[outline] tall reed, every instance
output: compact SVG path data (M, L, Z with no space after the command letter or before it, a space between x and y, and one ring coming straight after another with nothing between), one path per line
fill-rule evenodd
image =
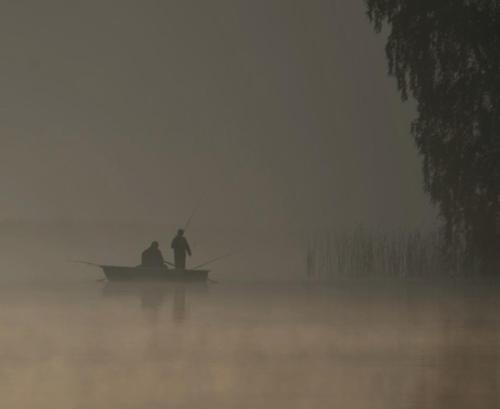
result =
M451 265L443 256L443 244L440 233L434 232L425 232L417 230L409 232L401 231L372 231L362 227L358 227L349 231L336 231L332 230L311 234L307 237L306 252L306 258L307 274L312 277L325 278L358 278L365 277L369 278L408 277L434 277L448 274L452 271L456 273L459 260L454 260Z

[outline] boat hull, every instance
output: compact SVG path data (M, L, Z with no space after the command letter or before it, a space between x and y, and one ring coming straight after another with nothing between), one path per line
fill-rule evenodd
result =
M110 281L169 281L192 282L202 282L207 281L209 270L184 270L148 267L132 267L116 266L102 265L101 267L106 277Z

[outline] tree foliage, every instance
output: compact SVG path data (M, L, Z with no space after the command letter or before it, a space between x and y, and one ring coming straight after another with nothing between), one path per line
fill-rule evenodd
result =
M411 96L417 101L418 115L412 125L412 132L423 159L423 167L426 190L437 205L444 220L444 230L448 254L460 246L464 247L465 260L480 266L482 270L492 270L500 250L497 224L500 206L500 0L366 0L369 16L378 32L386 26L389 30L386 48L390 74L396 77L403 100Z

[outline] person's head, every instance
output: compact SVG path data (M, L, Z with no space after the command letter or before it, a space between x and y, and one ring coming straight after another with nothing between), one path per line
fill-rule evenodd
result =
M184 234L184 230L182 229L178 229L177 234L179 236L183 236Z
M152 242L150 247L156 249L160 248L159 247L159 243L156 241L154 241Z

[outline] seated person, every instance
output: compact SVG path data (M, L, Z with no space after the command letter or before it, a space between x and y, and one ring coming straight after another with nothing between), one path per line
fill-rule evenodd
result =
M164 259L162 254L159 248L159 244L157 241L153 241L149 248L143 251L141 259L141 265L144 267L164 267L165 265Z

